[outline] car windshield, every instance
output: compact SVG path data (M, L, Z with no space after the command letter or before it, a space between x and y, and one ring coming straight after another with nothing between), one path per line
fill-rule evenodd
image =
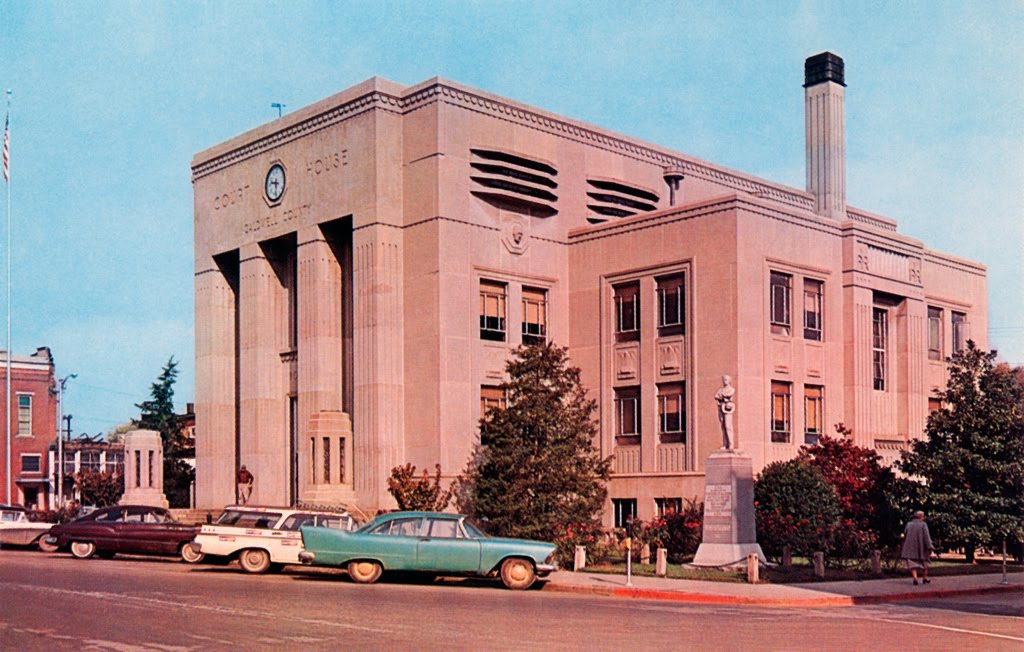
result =
M16 522L21 520L23 513L16 511L9 511L5 510L5 511L0 512L0 519L4 522Z
M469 538L474 539L478 539L487 538L487 536L479 527L468 518L463 520L463 525Z

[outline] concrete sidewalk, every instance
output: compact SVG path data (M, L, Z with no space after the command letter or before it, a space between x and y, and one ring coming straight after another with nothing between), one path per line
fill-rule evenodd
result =
M835 607L964 595L1001 592L1019 596L1024 590L1024 573L1009 573L1007 585L1002 584L1002 573L933 577L930 584L914 586L909 576L905 578L797 584L754 584L687 580L634 576L629 587L624 575L560 571L549 576L543 591L577 593L612 597L712 604L753 605L779 607Z

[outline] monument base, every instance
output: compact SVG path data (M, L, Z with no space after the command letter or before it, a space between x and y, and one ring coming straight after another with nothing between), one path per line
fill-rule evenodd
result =
M767 561L758 543L732 544L701 543L699 547L693 561L690 565L702 567L718 567L745 566L748 554L755 553L762 565L767 565Z

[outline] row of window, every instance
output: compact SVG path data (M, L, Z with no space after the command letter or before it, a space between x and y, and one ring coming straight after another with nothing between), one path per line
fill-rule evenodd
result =
M771 333L786 336L792 335L792 320L791 315L793 276L784 272L771 271L769 280L770 302L770 320ZM803 339L822 342L823 330L823 304L824 282L816 279L804 278L803 283Z
M771 441L778 443L790 443L792 436L792 383L772 380L771 385L771 413L770 417ZM819 385L804 385L804 445L816 445L823 433L824 421L824 388Z
M943 315L943 310L940 308L928 306L928 357L932 360L943 360L943 339L942 335ZM959 352L963 350L969 337L967 317L965 313L951 310L952 337L953 353Z
M625 528L629 522L637 520L637 498L617 498L612 500L614 515L614 526L618 528ZM683 504L682 497L662 497L654 499L655 505L655 513L657 518L663 518L672 513L681 513Z
M661 444L678 443L685 443L687 430L685 391L685 383L681 382L657 384L658 440ZM614 398L615 420L615 441L618 446L640 445L642 437L641 396L641 387L616 388Z
M875 306L872 312L872 349L873 389L880 391L887 391L889 336L889 312L886 308ZM943 312L941 308L928 306L928 357L932 360L943 360L943 340L942 336ZM967 317L963 312L951 311L951 321L953 332L953 354L962 351L965 347L969 335Z
M507 309L508 283L485 279L480 280L480 339L501 342L507 341ZM548 330L547 319L547 289L523 286L521 304L521 338L524 345L546 342Z
M657 312L657 327L659 336L681 335L685 333L685 278L682 272L656 278ZM615 311L615 329L616 341L639 341L641 329L640 288L639 280L613 286Z

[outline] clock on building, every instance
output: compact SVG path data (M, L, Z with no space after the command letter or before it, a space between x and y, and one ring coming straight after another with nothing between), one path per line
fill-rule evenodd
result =
M276 163L270 167L266 176L265 185L265 193L268 200L275 202L279 200L283 195L285 188L286 177L284 168L280 163Z

